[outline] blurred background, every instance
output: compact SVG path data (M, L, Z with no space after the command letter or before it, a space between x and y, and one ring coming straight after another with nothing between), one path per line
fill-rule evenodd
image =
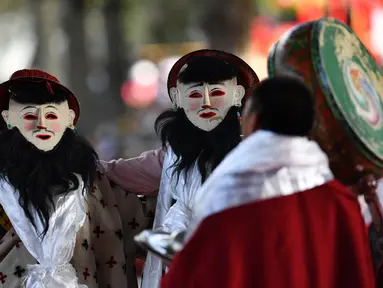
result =
M317 19L327 15L338 19L346 23L350 20L353 29L381 64L383 59L383 0L233 0L0 0L0 82L6 81L15 70L25 68L41 68L56 76L78 96L82 106L82 112L78 126L79 131L91 141L104 160L120 157L132 157L150 149L158 148L160 144L153 128L154 122L159 113L171 106L166 87L167 76L171 67L180 56L197 49L206 48L219 49L236 54L249 63L261 78L267 77L266 61L269 49L289 28L302 22Z

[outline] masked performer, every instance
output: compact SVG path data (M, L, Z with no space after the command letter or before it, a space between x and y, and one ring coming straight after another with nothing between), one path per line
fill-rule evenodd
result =
M160 136L166 153L163 164L161 185L158 198L154 223L154 229L159 231L174 232L186 229L190 217L189 213L193 203L194 193L223 159L229 151L235 147L241 140L240 131L240 113L242 102L248 92L258 81L256 74L245 62L236 56L224 52L212 50L198 50L183 57L172 67L168 80L168 88L173 108L161 114L157 119L155 125L157 132ZM143 288L153 288L158 286L162 273L162 269L160 259L149 253L145 264L143 284Z
M0 283L6 287L118 287L137 287L133 256L134 252L133 237L134 231L143 216L138 198L134 195L126 193L116 186L112 188L106 177L97 173L97 155L90 145L76 132L75 127L80 114L78 101L72 92L59 83L57 79L47 73L37 70L22 70L14 73L10 80L0 85L0 107L2 114L0 141L1 150L0 159L0 204L13 226L2 239L0 246Z

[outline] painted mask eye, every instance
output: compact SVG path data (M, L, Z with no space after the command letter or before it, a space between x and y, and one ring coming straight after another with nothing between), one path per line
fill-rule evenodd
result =
M202 94L198 92L193 92L187 97L192 98L203 98Z
M58 119L57 115L50 113L46 115L45 118L51 120L57 120Z
M225 92L221 90L215 90L211 92L210 95L212 97L220 96L224 96L225 94Z
M39 118L35 115L33 114L28 114L24 115L23 119L25 120L34 121L32 120L36 120Z

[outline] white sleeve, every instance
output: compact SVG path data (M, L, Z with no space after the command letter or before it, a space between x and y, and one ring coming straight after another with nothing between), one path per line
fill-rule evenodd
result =
M191 209L180 199L174 199L176 200L175 204L173 204L167 213L165 217L165 220L163 225L165 229L165 231L170 232L178 232L186 230L190 221L191 213Z
M361 208L361 212L364 219L366 225L372 224L371 223L372 221L372 217L367 204L364 199L364 196L358 196L359 203ZM378 182L377 193L379 201L383 206L383 178L380 178Z

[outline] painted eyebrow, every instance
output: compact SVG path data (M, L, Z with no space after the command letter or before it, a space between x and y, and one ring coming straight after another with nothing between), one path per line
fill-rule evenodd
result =
M208 82L209 85L221 85L225 86L227 85L223 82L219 81L216 81L212 82ZM202 86L203 84L203 82L201 82L190 86L190 88L199 87L197 86Z
M198 82L200 83L197 83L193 85L192 85L189 87L188 87L186 91L190 91L192 89L196 87L202 86L203 84L203 82Z
M201 83L197 83L191 86L190 87L190 88L194 88L200 86L204 85L203 84L203 82L199 82Z
M49 105L44 108L52 108L58 111L59 110L55 107L51 105Z
M227 85L223 82L212 82L208 84L213 85L221 85L225 86Z
M37 109L37 107L35 106L28 106L24 107L21 111L22 111L26 109L33 108Z

